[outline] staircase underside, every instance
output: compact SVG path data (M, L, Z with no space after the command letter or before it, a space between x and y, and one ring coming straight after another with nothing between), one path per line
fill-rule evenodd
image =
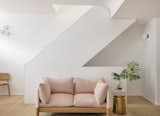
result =
M145 23L154 17L160 17L160 9L159 4L160 6L160 1L158 0L124 0L123 4L120 7L113 16L113 18L135 18L141 23Z

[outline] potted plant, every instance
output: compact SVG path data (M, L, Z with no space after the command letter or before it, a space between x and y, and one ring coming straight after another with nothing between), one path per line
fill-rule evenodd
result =
M114 72L113 74L113 78L114 80L118 80L117 90L118 89L122 89L121 83L121 79L125 79L130 81L140 79L141 77L138 72L140 69L139 64L133 61L129 63L128 63L126 68L123 69L119 74Z
M123 89L122 88L121 83L121 75L117 73L113 73L113 79L118 81L118 84L116 88L119 90Z

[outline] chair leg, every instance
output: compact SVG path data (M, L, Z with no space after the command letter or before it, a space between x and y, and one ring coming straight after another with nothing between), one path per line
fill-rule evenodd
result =
M10 97L10 85L8 83L8 94Z
M39 116L39 108L37 108L36 111L36 116Z

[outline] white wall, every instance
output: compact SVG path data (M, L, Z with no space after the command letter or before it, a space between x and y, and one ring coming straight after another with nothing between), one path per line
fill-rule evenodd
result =
M0 35L0 72L7 72L11 74L11 94L22 95L24 94L24 66L25 62L29 59L27 58L31 56L34 54L32 54L35 49L33 48L32 50L31 46L26 46L29 44L27 44L29 40L32 40L33 42L37 40L40 41L45 38L44 37L44 36L48 38L50 37L49 31L51 32L47 22L50 22L50 16L46 15L42 15L24 14L25 15L19 14L0 14L0 24L3 25L10 25L12 34L9 38ZM45 26L45 30L44 28ZM47 31L48 29L48 33Z
M160 105L160 54L159 49L160 51L160 45L159 47L160 43L160 18L157 18L157 45L156 43L157 47L157 87L156 92L157 90L157 95L156 100L157 98L157 104Z
M143 68L144 66L144 53L145 47L144 49L145 43L144 45L145 41L142 37L144 30L144 25L135 23L137 24L134 24L127 30L114 40L107 46L101 51L85 65L88 66L126 66L126 64L130 61L134 60L138 62Z
M138 24L136 23L126 31L120 35L117 39L114 40L99 53L91 60L85 65L90 67L95 66L117 66L122 66L120 67L126 66L127 63L131 61L135 61L139 63L142 69L141 68L141 73L142 79L130 82L128 82L128 94L131 95L136 95L143 96L143 90L144 72L144 62L145 56L144 58L145 45L145 41L142 37L142 35L144 31L144 25Z
M97 79L104 78L105 80L109 85L110 89L115 89L118 83L118 82L113 79L112 73L115 72L119 72L124 68L122 67L114 67L110 66L104 67L106 66L102 67L89 67L85 66L87 67L82 67L78 72L73 75L76 79L78 77L92 79ZM124 90L125 88L127 91L127 83L124 79L122 82L122 86Z
M12 61L12 57L8 57L8 59L3 59L3 55L0 55L0 72L4 72L8 73L8 71L11 75L11 81L10 79L11 87L11 94L14 95L23 95L24 93L24 66L22 62L14 61ZM1 86L0 91L1 91L0 94L8 94L7 88L5 87L2 88Z
M149 40L148 38L145 42L145 51L146 49L145 54L145 80L144 91L145 89L144 94L145 98L146 98L152 102L152 103L157 104L156 102L158 101L156 100L157 94L157 21L156 19L152 19L146 26L146 28L145 33L147 34L148 32L149 36Z

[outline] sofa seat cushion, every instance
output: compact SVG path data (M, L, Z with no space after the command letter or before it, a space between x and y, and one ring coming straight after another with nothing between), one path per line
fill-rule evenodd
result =
M73 106L73 95L71 94L59 93L55 93L57 94L51 94L51 96L48 104L42 104L41 102L40 106L43 107L68 107Z
M76 94L74 97L74 101L73 105L77 107L97 107L98 106L95 98L94 94L84 93L82 94Z

